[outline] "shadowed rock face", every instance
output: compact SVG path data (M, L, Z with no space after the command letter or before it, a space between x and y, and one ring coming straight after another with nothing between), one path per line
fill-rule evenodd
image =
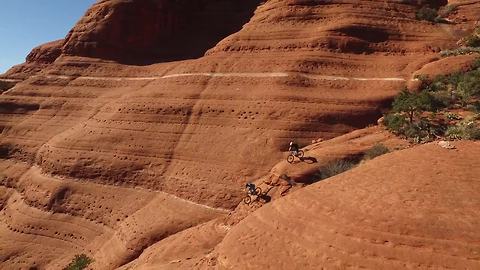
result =
M420 6L427 6L431 7L436 8L440 7L444 5L447 5L449 1L447 0L397 0L395 1L390 1L392 2L396 2L400 3L409 4Z
M110 59L131 64L143 64L169 60L178 60L201 57L205 52L223 38L237 31L248 21L260 0L181 0L177 1L161 0L147 0L143 1L123 0L109 0L99 2L90 9L85 16L67 36L64 50L66 54Z

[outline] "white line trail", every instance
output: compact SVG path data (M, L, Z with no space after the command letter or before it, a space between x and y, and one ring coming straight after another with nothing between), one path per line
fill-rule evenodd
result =
M407 79L396 77L348 77L340 76L320 75L316 75L304 73L271 72L247 73L182 73L170 74L162 76L136 77L105 77L83 76L79 77L59 75L48 75L44 76L38 75L32 76L38 78L43 77L49 79L61 79L84 80L96 80L119 81L133 81L156 80L175 78L186 77L230 77L253 78L283 78L297 75L303 77L316 80L337 81L384 81L405 82Z

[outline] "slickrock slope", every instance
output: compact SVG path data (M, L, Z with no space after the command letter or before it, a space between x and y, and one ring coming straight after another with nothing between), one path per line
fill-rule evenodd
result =
M0 268L60 269L76 254L83 252L94 258L97 269L112 269L133 261L149 246L165 239L174 243L190 230L206 227L216 238L204 246L212 249L225 233L225 228L215 219L236 208L243 195L241 188L247 180L255 180L275 172L272 168L283 158L287 143L293 138L304 145L318 138L330 139L376 122L391 99L407 82L415 71L438 58L437 51L455 45L471 25L480 7L475 2L453 15L467 18L459 24L441 25L415 20L417 5L388 1L327 1L271 0L261 4L256 1L178 1L104 0L96 3L64 39L35 49L24 64L12 69L0 79L17 84L0 95L0 164L2 171L0 190L0 245L5 252L0 254ZM204 254L205 250L191 245L192 254Z
M145 248L162 239L186 229L223 215L224 211L207 207L189 202L165 193L79 182L74 179L59 179L43 173L38 167L29 167L25 164L20 164L4 161L1 165L2 173L19 178L15 183L11 177L2 180L2 186L0 190L0 251L0 269L29 269L34 266L43 269L63 269L76 254L85 253L96 260L94 269L109 269L123 264L138 256Z
M265 206L249 216L230 230L216 250L218 254L217 269L317 269L321 268L332 269L358 268L371 269L478 269L480 265L480 215L480 168L477 163L480 152L480 143L458 142L455 150L447 150L434 143L388 154L368 162L353 170L301 190Z
M242 220L262 205L263 199L249 206L242 203L232 212L209 223L200 225L159 241L147 249L135 260L119 269L125 270L130 269L186 269L211 268L217 264L218 253L214 250L230 230L236 226ZM282 192L287 191L291 193L304 187L305 180L321 167L332 161L361 155L368 149L377 144L388 145L391 150L409 147L408 143L377 127L372 127L355 131L333 139L313 144L306 147L306 158L301 162L297 160L294 164L289 164L285 161L279 162L268 175L257 181L258 186L262 188L268 199L274 201L282 196ZM288 186L288 183L278 178L282 174L286 174L292 177L294 186ZM189 243L184 245L181 243Z

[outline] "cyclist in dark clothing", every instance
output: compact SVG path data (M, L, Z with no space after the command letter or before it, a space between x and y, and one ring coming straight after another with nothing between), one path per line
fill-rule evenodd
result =
M297 155L299 151L299 147L298 144L297 144L292 141L291 141L289 145L289 151L293 153L295 155Z
M249 194L254 195L256 195L256 188L255 184L249 182L249 183L246 184L246 188Z

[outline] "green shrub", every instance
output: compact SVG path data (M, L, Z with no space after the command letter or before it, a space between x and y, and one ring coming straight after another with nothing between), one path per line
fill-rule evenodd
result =
M463 121L458 124L457 125L448 127L448 128L445 134L448 139L455 140L465 139L470 140L480 140L480 128L472 121Z
M405 116L398 114L392 113L384 116L384 123L387 128L387 129L396 134L401 134L404 126L408 123Z
M471 69L474 70L479 69L480 67L480 58L476 58L473 62L471 66ZM478 48L478 49L480 53L480 48Z
M446 118L450 120L460 120L463 118L460 115L453 113L448 112L446 115Z
M355 167L356 165L357 164L353 161L347 160L337 160L327 164L327 165L319 169L319 177L318 181L321 180L329 178L342 173L351 169Z
M476 47L461 47L459 48L458 48L450 50L444 50L440 52L440 56L445 57L463 55L467 55L476 53L480 53L480 48Z
M422 89L426 90L428 92L432 92L447 91L448 89L448 85L446 81L445 80L445 76L440 75L436 77L435 77L432 82L424 86Z
M414 119L415 114L424 111L436 111L444 106L441 101L434 99L436 98L427 91L423 91L419 93L412 93L404 89L395 99L392 105L394 112L401 113L406 113L409 119L410 123L412 123Z
M382 144L376 144L365 152L364 157L366 159L372 159L374 158L390 152L390 151L387 147Z
M472 97L476 96L480 94L480 75L479 73L477 77L476 75L470 76L463 76L462 80L457 84L456 91L463 106L464 105L465 106L472 98Z
M425 7L420 8L416 13L416 19L419 20L424 20L432 22L438 22L435 20L439 17L438 12L436 9L430 8L425 6Z
M93 259L89 258L87 255L83 254L79 255L75 255L74 259L72 261L64 270L82 270L87 268L93 261Z
M453 140L459 140L463 138L463 131L461 127L457 126L449 126L445 134L448 139Z
M465 135L464 139L475 140L480 140L480 128L476 125L470 125L465 128Z
M474 35L476 34L469 36L465 39L465 45L469 47L480 47L480 35Z
M449 4L440 9L438 13L440 17L447 17L453 12L457 10L457 5L453 4Z
M447 76L438 76L428 84L422 87L423 91L428 93L430 97L426 96L422 97L424 102L428 103L430 100L431 104L427 104L419 109L424 110L433 109L433 111L446 107L448 107L454 103L459 102L462 106L466 106L470 102L472 102L474 97L480 96L480 60L476 60L472 65L472 70L461 73L459 72L451 74ZM408 100L404 95L398 97L413 103L414 99L411 95Z
M408 124L403 131L403 135L408 138L413 140L416 144L417 143L428 141L432 138L430 123L428 121L424 120L419 120L421 121L410 123Z
M411 139L417 143L430 141L438 136L442 136L446 130L445 126L431 122L428 119L422 118L416 121L411 122L406 119L406 117L400 114L389 114L384 117L384 123L388 130L398 135L402 135L409 139Z
M451 106L455 101L455 96L453 91L443 90L445 91L439 91L430 93L432 96L434 98L437 109L443 108L447 108Z
M418 74L414 76L414 78L423 82L424 81L428 81L429 79L427 75L423 74Z
M454 126L447 127L443 120L436 115L436 112L443 108L454 107L456 108L461 107L476 112L480 112L480 59L477 59L471 66L472 70L465 72L459 72L448 75L438 76L433 79L420 76L416 77L422 80L421 93L412 93L404 90L397 96L392 104L392 112L384 116L384 123L388 130L398 135L402 135L416 142L425 142L440 137L446 136L451 139L470 139L475 140L480 138L480 132L479 128L475 123L476 119L467 119ZM448 120L456 121L461 120L461 116L451 113L444 112ZM427 111L433 112L428 116L424 113Z

